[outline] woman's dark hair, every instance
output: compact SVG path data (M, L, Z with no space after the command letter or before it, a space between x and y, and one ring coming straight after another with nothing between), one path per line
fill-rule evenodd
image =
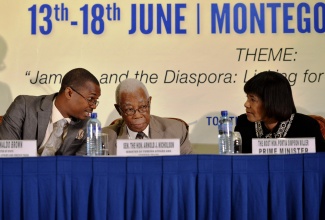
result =
M62 80L61 87L59 93L63 93L66 88L67 87L71 86L75 89L77 89L81 87L87 82L89 81L94 83L99 86L99 82L97 78L91 73L87 70L82 68L71 69L68 73L67 72L64 76Z
M270 118L274 118L279 121L283 121L289 119L292 113L296 113L296 109L294 103L292 92L290 85L287 79L281 74L277 72L271 71L266 71L258 74L248 80L244 87L245 94L253 94L259 97L263 102L264 108L266 112L266 116Z

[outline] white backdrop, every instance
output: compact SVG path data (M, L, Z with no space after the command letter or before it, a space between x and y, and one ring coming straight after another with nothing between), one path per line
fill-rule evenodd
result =
M127 76L133 79L138 71L138 78L145 83L152 98L152 114L169 117L178 117L190 123L190 141L195 144L215 144L217 140L216 122L221 110L228 110L233 117L244 113L244 104L246 97L243 91L244 83L256 73L266 70L274 70L285 74L290 82L298 111L307 114L316 114L325 116L325 103L323 98L325 82L324 69L325 33L325 3L316 1L255 1L248 3L237 1L180 1L176 0L162 1L112 1L108 0L90 1L79 0L75 1L16 0L14 1L0 0L0 83L1 99L0 114L4 114L13 99L20 94L40 95L53 93L59 90L60 81L53 78L54 74L64 74L72 68L82 67L87 69L97 76L101 83L102 95L99 100L100 104L96 110L103 125L107 125L118 116L114 108L114 91L119 81ZM136 33L130 31L136 23Z

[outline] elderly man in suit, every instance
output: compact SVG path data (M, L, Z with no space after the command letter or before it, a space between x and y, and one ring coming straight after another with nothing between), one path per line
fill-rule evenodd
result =
M176 138L180 139L180 144L181 154L188 154L192 152L192 148L189 139L187 126L182 122L178 120L150 115L150 109L152 97L149 94L144 84L139 80L130 78L123 81L117 87L115 94L116 101L115 108L122 117L122 119L117 120L109 126L102 129L103 132L108 134L109 144L109 155L116 155L116 139L135 139L139 138L144 139L153 139Z
M33 96L21 95L16 98L10 106L7 111L0 126L0 140L37 140L37 146L38 154L43 156L64 155L86 155L86 125L89 118L89 114L99 105L97 100L101 94L99 82L94 75L85 69L81 68L77 68L69 71L63 78L59 92L51 95ZM50 139L55 139L55 134L61 129L60 135L56 140L56 144L50 143ZM57 124L62 124L59 129Z

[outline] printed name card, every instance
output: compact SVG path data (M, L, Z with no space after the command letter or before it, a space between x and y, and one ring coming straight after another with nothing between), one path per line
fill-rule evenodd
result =
M0 140L0 157L28 157L37 156L37 149L36 140Z
M315 138L265 138L261 139L257 138L253 138L255 139L252 139L252 154L295 154L314 153L316 152L315 147Z
M134 139L136 140L128 139L118 139L117 142L117 156L157 156L176 155L180 155L180 143L179 139Z

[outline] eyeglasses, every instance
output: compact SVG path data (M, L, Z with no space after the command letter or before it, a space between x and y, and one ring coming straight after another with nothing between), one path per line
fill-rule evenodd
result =
M130 116L134 115L136 112L137 110L140 113L145 113L150 109L149 100L148 101L147 105L142 105L137 109L132 108L128 108L124 110L122 110L119 106L120 111L122 111L125 115Z
M85 97L73 88L74 87L69 86L72 90L78 94L86 100L90 106L95 105L97 107L99 103L100 102L92 98L87 98Z

